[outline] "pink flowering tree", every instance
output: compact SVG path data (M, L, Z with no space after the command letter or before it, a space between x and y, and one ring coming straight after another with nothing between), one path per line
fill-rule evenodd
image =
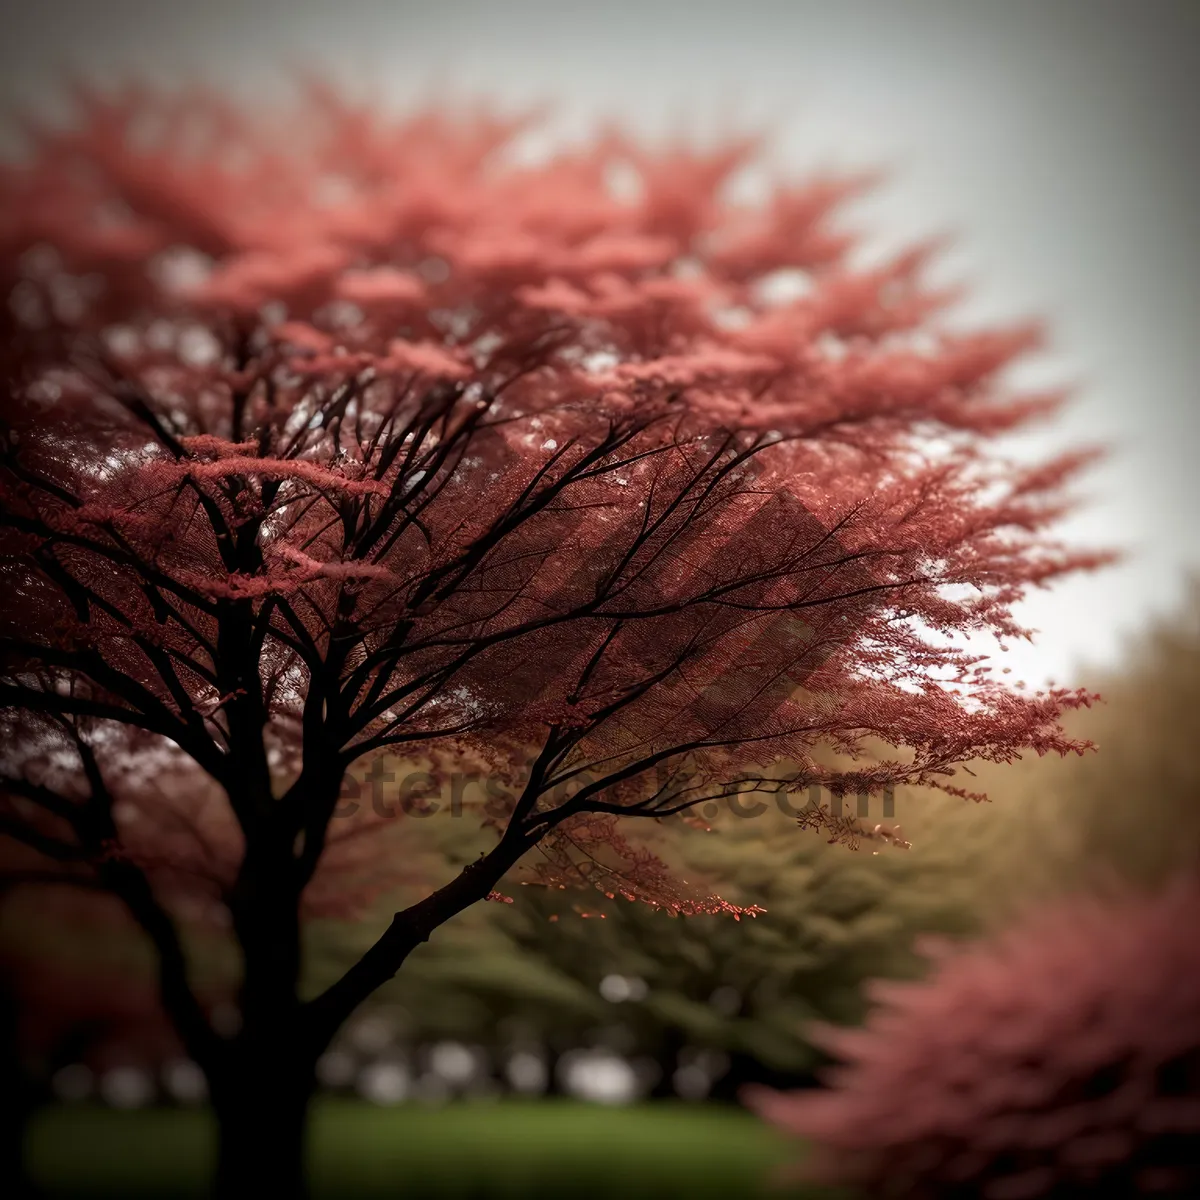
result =
M829 1072L828 1087L789 1094L762 1088L747 1089L746 1098L770 1123L817 1144L802 1173L810 1180L853 1186L856 1194L876 1198L1035 1200L1064 1196L1093 1200L1114 1196L1186 1200L1200 1190L1200 938L1200 878L1190 871L1153 896L1126 891L1069 899L966 952L931 946L936 963L929 979L910 983L876 982L877 1006L862 1029L823 1027L816 1037L840 1063Z
M208 1081L220 1124L220 1194L299 1194L305 1121L317 1058L343 1021L447 919L484 898L537 846L542 883L579 879L681 913L739 911L687 888L636 840L636 826L717 799L821 785L837 793L950 782L956 763L1072 749L1058 718L1086 695L1008 687L956 634L1024 635L1011 610L1027 589L1098 560L1061 547L1049 533L1083 454L1018 468L993 440L1054 409L1059 396L1015 394L1002 369L1038 341L1032 327L958 332L942 317L952 297L924 282L927 246L861 268L835 211L864 181L827 178L778 185L756 206L728 199L725 183L756 160L756 145L648 148L613 134L530 167L512 153L521 122L433 113L392 121L315 88L286 118L237 109L208 94L85 93L69 126L28 125L29 147L0 173L0 273L4 286L2 491L4 778L3 832L46 860L120 895L160 954L162 1002ZM485 772L509 800L489 807L495 847L396 917L365 956L319 996L299 994L302 902L325 855L347 772L382 752L424 763L434 778L464 764ZM195 996L171 907L132 841L125 800L169 768L173 798L213 791L236 833L236 868L218 889L243 960L238 1032L219 1034ZM890 835L814 809L804 819L837 840Z

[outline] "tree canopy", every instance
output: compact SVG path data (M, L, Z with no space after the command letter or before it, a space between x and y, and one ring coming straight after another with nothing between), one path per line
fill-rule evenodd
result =
M286 1076L303 1095L313 1060L344 1019L442 922L491 892L536 845L545 882L609 877L612 891L679 912L753 912L688 889L625 826L625 818L662 818L716 799L823 784L838 795L909 783L970 794L950 780L958 763L1081 748L1058 724L1088 693L1059 687L1035 693L1007 683L961 635L1024 636L1012 607L1028 589L1103 559L1062 546L1052 534L1085 451L1030 466L1006 457L997 438L1053 411L1062 396L1024 393L1008 384L1005 367L1038 343L1036 327L958 329L949 292L927 282L928 244L869 264L837 218L864 178L775 180L762 201L740 202L730 183L760 162L758 143L649 146L614 131L532 163L516 152L529 123L465 111L388 117L314 85L287 114L238 106L204 90L80 89L74 118L57 127L30 119L26 149L0 169L0 283L4 286L0 536L4 832L52 867L117 893L155 942L165 1002L218 1097L251 1105L246 1079ZM323 860L346 772L385 750L422 759L435 779L467 766L496 784L495 847L397 918L374 946L320 997L299 1002L301 902ZM134 843L141 797L177 816L214 791L223 804L234 869L219 885L246 967L234 1055L195 998L171 911ZM805 818L837 841L891 835L821 809Z

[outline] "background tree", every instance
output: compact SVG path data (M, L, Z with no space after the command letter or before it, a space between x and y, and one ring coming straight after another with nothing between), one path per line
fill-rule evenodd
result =
M820 1144L805 1170L826 1181L852 1185L869 1197L1057 1196L1194 1196L1200 1179L1200 944L1193 934L1200 911L1200 883L1187 873L1155 896L1123 893L1061 901L998 938L940 962L926 982L878 985L876 1006L863 1030L825 1028L820 1038L841 1061L825 1089L791 1094L748 1088L747 1098L769 1121Z
M225 1195L302 1190L302 1139L315 1062L342 1022L444 921L484 897L537 845L545 882L604 874L617 892L681 912L734 910L688 890L620 827L752 791L823 785L850 793L906 782L947 787L957 762L1079 748L1057 723L1086 693L1012 689L955 637L969 631L1021 637L1011 606L1027 589L1099 559L1065 550L1048 535L1084 453L1029 468L1006 460L993 439L1054 409L1060 397L1014 394L1002 369L1038 340L1031 327L963 333L941 315L952 296L923 282L928 246L865 267L832 214L863 180L776 183L762 204L737 204L725 184L755 162L755 144L647 149L614 134L530 167L513 153L522 122L429 113L395 122L316 88L286 117L237 109L209 94L128 88L105 96L82 89L76 117L62 128L27 122L28 148L0 174L0 275L5 286L3 486L5 833L119 895L157 948L163 1003L208 1081L221 1128L218 1184ZM387 749L426 759L433 777L466 766L491 778L495 846L451 880L402 912L363 957L318 997L300 996L301 901L315 875L348 768ZM241 858L222 896L242 960L237 1034L218 1034L195 997L176 923L139 857L125 853L124 797L168 773L175 789L216 789L236 822ZM821 766L822 744L852 757L850 770ZM835 840L853 831L822 818Z
M1200 867L1200 764L1193 750L1200 732L1200 580L1194 580L1182 604L1129 640L1122 662L1112 670L1089 672L1106 702L1069 718L1070 731L1095 743L1104 753L1063 761L1056 758L1019 764L1003 775L986 766L980 769L981 783L1006 804L989 813L990 823L1010 846L1010 856L995 879L996 888L1013 893L1017 905L1062 892L1104 886L1115 878L1144 889L1158 887L1178 873ZM1028 814L1021 823L1010 823L1002 809Z
M649 1057L659 1062L661 1086L670 1092L678 1054L706 1051L713 1062L728 1060L717 1091L732 1098L738 1082L754 1079L796 1083L820 1057L807 1040L807 1023L816 1018L850 1023L864 1012L860 985L872 976L910 974L920 965L911 943L922 932L964 933L980 924L975 862L965 836L940 837L934 826L905 853L851 853L818 837L793 836L795 818L771 803L755 818L716 817L707 836L685 826L655 828L655 849L680 877L712 889L736 903L766 908L752 923L681 918L587 888L511 887L514 903L490 905L414 955L405 971L376 996L407 1044L450 1038L484 1045L498 1057L518 1049L554 1058L590 1044L606 1045L629 1058ZM469 862L482 842L471 821L432 820L411 831L422 842L439 844L449 864ZM363 935L338 924L319 937L324 952L354 958ZM600 991L606 978L615 990L613 1002ZM918 828L932 826L912 805ZM802 810L805 796L787 801Z

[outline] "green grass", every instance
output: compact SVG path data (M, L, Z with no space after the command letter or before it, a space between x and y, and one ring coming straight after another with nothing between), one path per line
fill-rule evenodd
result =
M644 1200L653 1197L751 1197L766 1193L774 1169L796 1158L796 1147L737 1109L677 1104L605 1108L562 1101L470 1103L431 1108L409 1105L384 1110L349 1101L327 1100L317 1105L312 1132L310 1172L315 1198L421 1197L484 1200L496 1197ZM33 1176L50 1197L184 1198L204 1196L213 1141L211 1119L203 1112L162 1110L128 1113L92 1108L63 1108L40 1113L31 1132L29 1155ZM809 1190L804 1197L831 1195Z

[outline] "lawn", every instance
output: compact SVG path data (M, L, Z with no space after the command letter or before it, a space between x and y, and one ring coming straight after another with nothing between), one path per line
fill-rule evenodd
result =
M766 1193L774 1169L796 1157L795 1148L746 1113L730 1108L669 1103L610 1109L564 1101L459 1103L438 1109L411 1105L382 1109L344 1100L324 1100L316 1110L312 1140L311 1178L316 1199L400 1196L486 1200L497 1197L645 1200L651 1197L750 1197ZM34 1177L50 1197L203 1197L213 1136L210 1120L204 1112L167 1110L128 1112L84 1107L47 1110L35 1120L29 1150ZM832 1195L811 1190L799 1194L808 1197Z

